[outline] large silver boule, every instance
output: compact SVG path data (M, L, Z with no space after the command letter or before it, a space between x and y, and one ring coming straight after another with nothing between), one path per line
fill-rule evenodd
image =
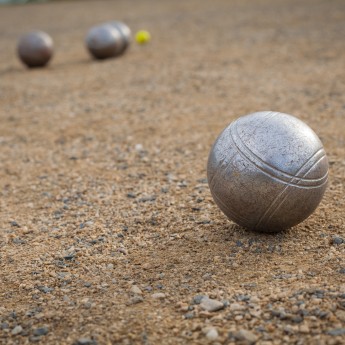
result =
M124 40L120 31L113 26L109 24L104 24L91 28L87 34L85 42L88 49L94 58L99 59L103 59L115 57L122 53L124 44Z
M123 46L121 49L119 54L123 54L127 49L129 46L131 42L131 31L129 27L125 24L123 22L117 21L108 22L110 23L108 24L114 27L119 31L122 36L123 40Z
M278 112L264 111L244 116L231 123L219 136L214 144L209 156L207 169L208 181L211 193L216 203L228 218L240 225L251 230L267 232L277 232L291 227L303 221L315 210L322 198L326 188L328 179L328 161L322 143L312 129L300 120L290 115Z
M39 31L35 31L27 34L20 38L17 48L17 52L19 57L23 63L29 67L42 67L46 65L52 57L53 53L53 43L52 39L49 35L44 32Z

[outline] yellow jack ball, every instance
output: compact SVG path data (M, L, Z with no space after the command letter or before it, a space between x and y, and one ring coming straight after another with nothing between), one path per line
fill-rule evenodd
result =
M149 42L151 38L151 36L149 32L144 30L141 30L137 32L135 36L135 39L138 44L145 44Z

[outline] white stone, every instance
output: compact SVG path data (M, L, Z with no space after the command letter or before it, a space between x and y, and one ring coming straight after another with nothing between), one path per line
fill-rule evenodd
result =
M206 338L211 341L213 341L217 339L218 337L218 332L216 328L211 328L211 330L210 328L206 334Z
M200 307L204 310L211 312L214 312L220 310L224 308L224 304L222 302L215 300L207 298L203 298L200 304Z
M163 299L167 296L163 293L154 293L153 295L152 293L152 298L157 299Z
M141 295L142 293L141 289L136 285L133 285L130 290L133 294L137 294Z
M20 334L23 330L22 326L18 325L15 327L14 327L11 333L13 334L11 335L16 335Z
M230 307L229 305L231 311L237 311L245 309L243 308L245 307L237 303L232 303L231 305L230 303Z

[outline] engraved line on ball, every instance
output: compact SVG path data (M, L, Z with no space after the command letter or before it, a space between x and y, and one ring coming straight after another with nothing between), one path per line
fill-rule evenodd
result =
M222 170L222 165L226 168L223 170L227 170L228 167L231 162L232 161L226 162L227 155L223 153L223 157L220 161L218 165L215 169L216 169L216 171L209 182L210 189L211 188L214 186L212 184L221 172ZM265 118L261 123L261 124L265 122L278 114L279 114L279 112L267 111L262 113ZM220 137L227 134L227 128L220 133ZM217 143L218 140L217 140L213 147L215 147ZM228 134L231 136L231 135L229 132ZM234 121L237 122L238 120ZM213 150L212 148L211 153Z
M212 183L214 182L216 177L220 174L222 165L226 166L224 170L227 170L228 166L231 162L232 161L226 162L225 163L227 156L226 154L223 154L223 158L220 161L217 167L216 166L216 171L209 182L209 186L212 187L213 187ZM278 114L280 112L266 111L261 115L266 118L261 122L261 124L267 121ZM228 128L224 129L220 135L220 137L227 134L227 129ZM216 146L218 139L215 144L214 143L213 148ZM237 122L238 120L234 121ZM212 148L211 153L213 150ZM231 135L230 132L229 135Z
M269 208L273 208L271 206L277 202L278 202L281 196L285 195L274 209L270 211L270 214L266 218L265 222L263 216L261 222L265 223L266 224L271 220L275 213L279 210L281 206L285 201L291 192L292 190L291 186L287 185L283 190L275 199ZM314 163L313 166L309 168L307 172L303 175L307 175L321 160L325 158L325 156L323 156ZM321 187L324 185L328 182L328 178L325 182L318 187ZM259 221L256 226L257 228L260 224L260 221ZM304 164L300 170L304 168L306 164ZM269 209L265 212L264 216L268 213L266 212L270 210ZM310 161L313 157L312 157L308 160Z
M211 193L214 198L214 199L219 202L217 203L224 207L224 211L226 211L225 213L231 214L231 219L232 219L236 222L241 223L237 221L241 219L244 223L248 222L248 219L232 212L228 207L217 195L214 191L218 189L214 187L216 187L218 180L219 179L212 178L210 185L210 187L212 186L212 188L210 188ZM214 176L217 175L217 176L222 172L226 172L226 171L234 157L224 164L225 168L224 170L219 169L219 168L225 160L226 162L226 157L225 155L221 163L217 166L217 170ZM211 183L214 182L214 185Z
M231 134L233 137L233 141L238 149L245 155L250 162L251 162L261 170L268 173L271 176L284 181L284 176L286 178L286 182L290 182L290 179L298 178L298 176L290 174L276 167L271 165L263 160L248 147L244 142L240 136L237 129L237 125L236 122L233 124L234 128L230 128ZM302 181L308 183L313 182L317 182L321 181L321 185L328 175L327 171L322 177L318 178L306 178L300 177ZM314 154L316 155L318 154L324 156L326 155L323 148L321 148ZM259 163L262 163L263 167L257 164L256 159L259 160ZM270 173L269 169L276 173L277 175ZM282 177L276 176L280 173L283 177ZM303 184L299 186L304 186ZM242 145L242 147L238 146ZM316 187L319 185L315 185ZM251 159L254 158L254 160Z
M235 141L234 137L232 136L231 125L230 127L230 138L237 149L239 154L244 158L245 158L251 163L264 173L265 173L271 177L286 185L285 189L292 186L299 188L303 187L305 189L319 188L320 187L327 183L328 172L325 174L326 178L320 185L316 186L307 186L297 185L306 180L307 179L300 178L297 176L292 176L290 183L286 181L280 179L274 175L269 174L268 172L264 170L249 158L244 153ZM322 155L319 159L317 163L313 164L305 175L322 159L326 156L323 149L320 149L310 157L299 170L297 174L301 172L304 168L308 166L309 162L313 162L316 157L321 154ZM263 218L267 213L274 205L276 200L280 197L280 193L276 198L271 204L268 209L264 214L259 220L255 227L256 228L259 226ZM292 183L295 179L298 183ZM241 142L240 138L238 142Z
M286 197L289 194L287 189L293 185L289 184L285 186L285 187L275 198L271 203L259 220L255 227L259 227L262 222L267 223L272 217L280 207L282 204L286 199ZM314 160L317 155L319 151L318 151L307 160L296 173L296 175L302 173L304 177L305 176L323 159L326 157L324 155L315 162ZM279 202L279 199L284 195L285 192L287 194L286 195L283 199ZM312 166L308 168L309 161L310 162L314 162ZM327 180L326 179L323 184L318 187L322 187L326 182L327 184ZM273 209L273 208L278 201L279 203L279 204ZM305 172L303 172L303 171L305 168L309 169ZM297 181L298 185L299 181Z
M293 185L299 188L318 188L327 179L328 175L328 170L321 178L306 178L295 176L280 170L277 168L265 162L259 157L250 150L243 142L239 135L234 132L236 129L235 122L230 127L230 136L233 143L237 149L240 155L245 158L265 174L285 184ZM315 154L325 156L324 148L320 148ZM290 181L297 178L299 182L304 182L307 184L298 184L294 182L292 184ZM320 182L320 184L312 184L312 183ZM255 157L258 161L254 161Z
M292 180L296 179L299 183L288 183L291 182L281 179L277 176L264 169L249 158L238 145L232 135L229 135L230 138L233 144L237 149L237 152L245 159L255 166L261 171L268 176L277 181L292 186L299 188L308 189L313 189L318 188L326 183L328 179L328 170L322 177L317 179L313 179L299 178L298 176L290 175ZM322 148L315 153L313 157L317 158L317 155L321 155L320 160L327 156ZM323 181L317 185L304 185L298 184L302 181L306 182ZM309 159L306 163L312 162ZM238 138L239 142L242 141ZM248 149L250 153L250 150Z

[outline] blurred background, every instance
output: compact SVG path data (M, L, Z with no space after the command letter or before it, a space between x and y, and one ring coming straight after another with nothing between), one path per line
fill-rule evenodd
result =
M34 2L43 2L52 1L50 0L0 0L0 5L5 4L22 4Z
M0 4L11 4L26 3L32 2L36 1L36 2L40 0L0 0Z

